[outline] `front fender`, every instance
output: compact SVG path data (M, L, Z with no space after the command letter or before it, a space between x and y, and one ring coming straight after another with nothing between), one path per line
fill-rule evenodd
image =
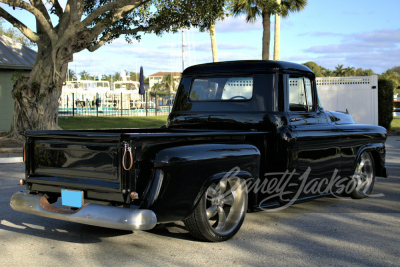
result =
M370 152L372 154L375 166L375 175L379 177L387 178L388 174L385 165L385 157L386 151L385 144L383 143L375 143L373 144L368 144L361 147L358 152L354 163L353 170L355 170L357 163L360 158L362 153L366 151Z
M191 212L209 184L222 178L227 173L237 166L240 170L240 176L257 179L259 174L260 156L260 151L254 146L250 144L234 143L216 143L212 144L203 144L177 147L164 149L158 152L154 159L154 165L155 169L151 185L144 198L145 200L141 207L153 210L156 214L159 222L164 222L179 221L185 219Z

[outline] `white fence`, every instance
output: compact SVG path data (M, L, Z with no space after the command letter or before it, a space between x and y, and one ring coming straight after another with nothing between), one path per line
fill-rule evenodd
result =
M319 95L322 105L326 111L344 111L348 110L349 113L358 124L369 124L378 125L378 75L371 75L373 76L359 77L326 77L316 78L316 82Z
M87 94L71 93L64 93L60 96L58 114L60 116L149 116L168 115L171 111L175 96L174 94L152 94L148 93L145 95L126 93Z

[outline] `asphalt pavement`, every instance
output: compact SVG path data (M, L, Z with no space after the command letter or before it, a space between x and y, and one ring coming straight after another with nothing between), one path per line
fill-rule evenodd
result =
M130 232L90 226L40 217L15 211L9 206L9 201L13 193L25 189L18 184L19 179L24 177L24 165L20 163L16 164L0 164L0 266L165 266L327 266L400 266L400 136L390 136L387 143L387 166L391 177L377 179L373 193L384 196L359 200L330 198L323 198L295 205L282 211L249 213L239 233L231 240L221 243L212 243L197 241L189 235L182 223L172 223L158 227L150 231L140 231Z

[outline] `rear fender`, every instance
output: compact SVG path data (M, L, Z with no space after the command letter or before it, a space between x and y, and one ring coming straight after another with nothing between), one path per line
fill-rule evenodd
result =
M239 169L237 176L246 179L253 178L257 179L259 174L260 156L260 151L254 146L250 144L236 143L217 143L215 144L204 144L178 147L163 149L156 154L153 162L154 166L153 177L143 198L142 208L147 208L153 210L156 214L159 222L167 222L183 220L188 216L198 202L207 187L212 183L220 180L235 167Z

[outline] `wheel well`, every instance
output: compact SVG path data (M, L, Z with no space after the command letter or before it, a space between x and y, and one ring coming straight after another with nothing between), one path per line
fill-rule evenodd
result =
M382 161L378 151L369 151L371 154L373 158L375 167L375 175L378 176L382 176L384 166L382 166Z

